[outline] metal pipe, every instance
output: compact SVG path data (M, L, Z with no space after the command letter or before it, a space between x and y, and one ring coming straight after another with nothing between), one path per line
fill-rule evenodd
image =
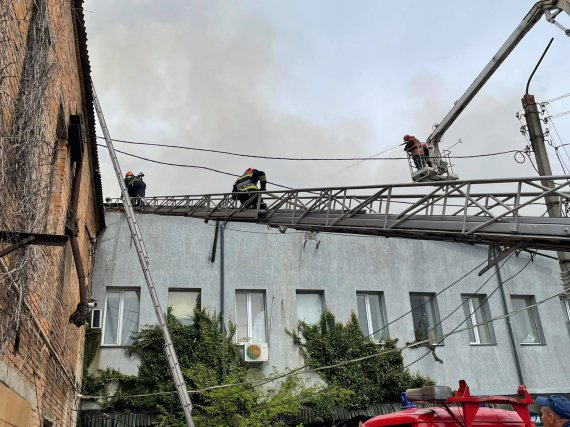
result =
M220 240L220 319L221 325L220 327L222 332L225 332L225 312L224 308L225 290L225 275L224 252L224 231L225 223L219 223L220 228L220 232L219 236Z
M70 242L79 283L79 287L80 305L87 305L88 301L88 296L85 278L86 278L77 236L78 232L77 227L77 213L81 181L82 169L82 161L76 162L76 168L72 188L72 194L70 204L71 219Z
M510 317L511 316L506 316L505 320L506 322L512 350L518 377L519 385L525 384L520 359L516 345L516 341L515 339ZM498 264L495 264L495 270L496 272L500 290L503 309L503 314L507 315L509 311L508 312L506 297L504 289L502 277L500 271ZM497 255L497 251L494 249L495 255Z
M548 44L540 58L528 79L525 92L528 96L529 92L529 86L532 78L537 70L543 59L550 47L554 39L555 38L551 38Z
M210 262L213 263L215 262L216 255L217 243L219 231L219 223L220 222L216 221L214 238L211 250L210 257Z

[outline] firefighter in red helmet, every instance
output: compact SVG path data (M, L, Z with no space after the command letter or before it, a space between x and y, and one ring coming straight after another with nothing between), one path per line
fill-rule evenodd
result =
M422 144L418 139L410 135L406 135L403 137L404 143L400 145L405 145L404 149L407 153L409 157L411 157L414 162L414 164L418 170L422 168L425 165L424 152Z
M125 176L125 183L127 188L128 194L131 200L133 206L138 207L144 206L144 201L146 186L146 184L143 180L144 175L142 172L135 176L132 171L128 171Z
M235 182L232 189L232 193L238 193L233 195L243 204L247 202L253 196L252 192L260 191L266 191L266 184L267 182L265 172L252 168L248 168L244 172ZM257 197L256 197L247 204L246 208L257 208ZM261 199L260 202L260 209L265 210L267 206ZM260 186L258 189L257 185L259 181Z

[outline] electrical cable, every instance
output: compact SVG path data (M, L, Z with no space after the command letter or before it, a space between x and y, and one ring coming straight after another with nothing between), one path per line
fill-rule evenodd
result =
M562 147L568 159L570 160L570 156L568 152L565 147L570 144L564 144L562 139L553 120L553 116L551 116L546 106L544 106L544 109L547 115L547 117L546 117L551 124L557 136L560 143L556 148L555 146L556 153L558 157L558 147Z
M144 157L116 149L114 151L118 153L150 162L170 166L191 168L207 170L218 173L235 177L239 177L240 175L208 167L199 165L180 164L165 162ZM278 184L274 182L268 181L267 182L277 187L291 190L294 188ZM105 144L95 144L100 147L108 148Z
M113 142L117 142L129 144L170 148L198 151L242 157L272 160L303 161L356 161L379 160L407 160L408 157L336 157L325 158L321 157L310 158L304 157L267 156L261 155L247 154L231 152L227 151L210 149L172 145L140 142L116 139L112 139ZM453 159L464 159L485 157L508 154L516 152L518 150L506 150L504 151L472 155L454 156L449 157ZM98 139L103 139L103 137L97 136ZM105 147L105 145L96 144Z
M499 284L483 301L473 312L472 314L479 310L490 298L497 290L501 288L504 284L513 279L525 269L534 259L531 253L531 256L525 265L516 273L512 276L501 282ZM441 341L438 340L438 342L442 342L450 335L455 333L470 317L469 315L462 321L449 333L443 335ZM422 359L432 352L431 348L430 350L420 357L412 362L406 365L404 369L408 368ZM496 270L473 294L476 294L497 272ZM498 271L506 264L513 254L510 254L503 264L498 266ZM459 309L457 308L437 324L438 326L452 314ZM463 301L459 308L463 306L464 302ZM430 342L434 341L432 339Z
M566 94L559 96L549 100L545 101L544 104L548 104L559 100L567 97L570 96L570 93L566 93Z
M391 321L381 328L365 336L367 338L385 329L389 326L394 323L411 313L415 310L423 306L432 301L438 296L458 283L468 276L476 270L484 265L488 261L484 259L484 261L463 275L452 283L436 293L430 298L418 306L410 310Z
M255 385L261 383L267 383L277 379L292 375L297 375L331 369L369 359L387 354L403 351L410 348L414 348L420 345L429 343L435 340L444 340L451 335L467 331L471 329L503 319L511 317L524 311L538 306L549 300L566 295L563 293L557 293L532 304L499 316L494 317L485 321L460 329L457 327L450 332L438 337L431 338L398 348L379 352L374 354L347 360L334 364L306 370L301 370L303 367L262 380L219 385L196 390L188 390L189 393L197 394L214 389L232 387L242 385ZM120 397L127 398L143 396L148 396L168 394L173 394L177 391L160 392L132 395L121 395ZM111 396L79 395L79 399L103 399L108 398ZM525 268L524 266L521 270L507 280L510 280L520 273Z
M559 113L557 113L551 116L551 118L557 118L565 115L570 114L570 110L567 111Z

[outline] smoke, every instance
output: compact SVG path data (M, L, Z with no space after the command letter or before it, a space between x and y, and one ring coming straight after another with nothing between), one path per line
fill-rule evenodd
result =
M122 139L216 149L242 153L298 157L365 157L396 147L381 156L405 157L400 145L403 134L413 134L425 140L435 123L441 120L478 71L466 61L425 63L409 60L415 52L400 52L409 59L381 57L374 63L364 43L360 55L369 68L363 69L348 56L335 62L334 33L314 42L315 30L293 25L299 31L312 31L310 36L291 35L278 26L259 3L235 4L224 2L194 2L178 0L168 3L168 8L152 2L117 2L98 0L87 22L93 77L112 137ZM204 153L118 144L116 148L165 162L201 165L239 174L249 166L264 170L271 181L292 187L351 185L410 182L407 160L360 162L295 162L240 158ZM465 155L525 148L526 142L515 114L519 109L526 75L505 73L499 78L493 78L447 132L443 147L450 147L460 139L464 142L453 148L452 155ZM231 177L204 171L158 165L119 155L122 170L145 171L148 195L189 194L230 191L233 181ZM483 178L535 175L529 162L519 166L510 155L453 161L460 178ZM342 55L348 55L364 42L382 52L393 54L404 48L387 39L372 40L362 31L362 39L346 41ZM118 186L105 150L100 148L104 191L107 196L118 196ZM437 39L433 46L421 45L421 59L436 54L442 55ZM334 22L342 26L343 37L351 36L351 26L341 20ZM394 22L390 29L395 33L406 28ZM462 53L456 45L454 50L457 60ZM457 75L449 75L452 65Z

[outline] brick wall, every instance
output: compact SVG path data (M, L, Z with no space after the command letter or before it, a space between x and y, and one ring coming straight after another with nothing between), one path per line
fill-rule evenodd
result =
M39 219L29 225L33 230L18 230L64 235L75 167L71 162L66 132L70 114L82 117L85 141L78 213L79 242L83 265L89 287L93 263L86 226L94 237L102 226L97 189L101 185L94 169L91 141L94 125L85 95L90 89L83 84L90 81L80 56L86 54L81 48L82 11L75 8L81 1L59 0L0 0L0 10L4 13L0 38L0 116L0 163L10 165L17 164L18 159L10 158L19 105L25 105L26 100L22 99L23 85L22 76L25 72L30 30L34 7L47 7L47 21L49 25L49 50L46 58L49 75L42 99L41 130L43 143L37 150L37 160L21 176L31 176L31 182L41 184L31 194L37 201L39 211L27 216ZM0 381L31 404L33 425L42 426L46 421L58 426L75 426L78 402L75 395L81 383L84 329L72 325L67 321L79 301L78 280L69 243L66 247L28 246L3 258L0 267L0 339L6 339L0 358ZM0 190L0 231L17 224L12 220L17 210L21 188L15 183ZM27 258L31 273L12 276L6 272ZM0 250L7 244L0 242ZM0 412L0 425L4 416ZM23 290L20 295L14 289ZM33 201L26 206L34 206Z

